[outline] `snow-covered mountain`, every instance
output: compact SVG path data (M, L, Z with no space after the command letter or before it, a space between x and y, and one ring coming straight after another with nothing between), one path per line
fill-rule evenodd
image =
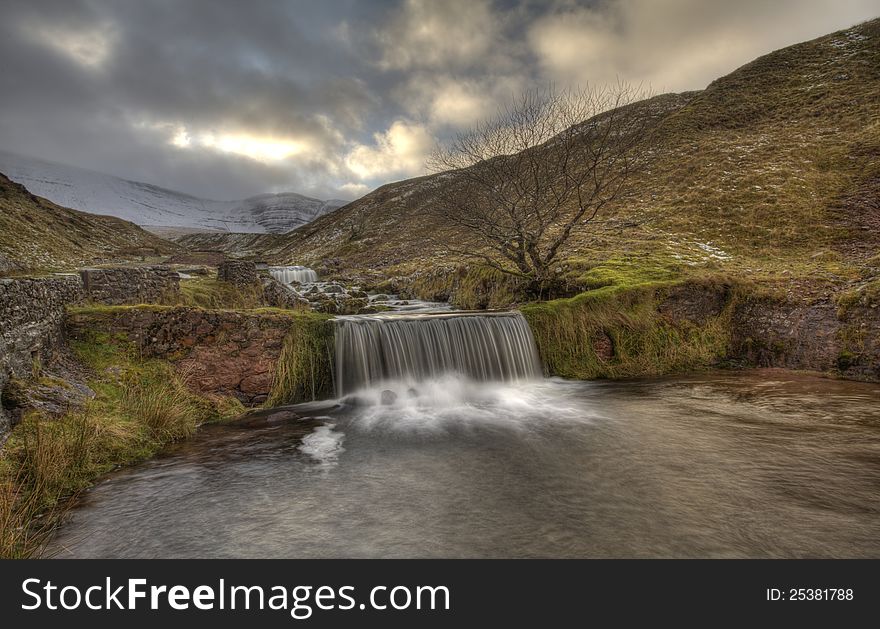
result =
M14 181L23 184L32 192L63 206L91 213L115 216L145 227L181 227L201 230L246 233L285 233L345 204L339 200L325 201L290 192L257 195L240 201L220 201L204 199L144 183L127 180L106 174L0 151L0 171Z

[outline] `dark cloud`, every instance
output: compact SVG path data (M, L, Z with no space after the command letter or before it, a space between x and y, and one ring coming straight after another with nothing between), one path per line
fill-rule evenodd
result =
M4 1L0 26L0 58L4 59L0 105L0 148L93 169L214 198L238 198L264 191L287 189L325 197L357 195L388 180L421 173L424 153L436 138L491 112L499 101L534 83L600 81L619 76L674 90L701 88L711 79L764 52L872 17L877 11L876 0L707 3L701 0L626 0L595 2L556 1L408 0L393 2L338 0L319 2L185 0L109 0L19 1Z

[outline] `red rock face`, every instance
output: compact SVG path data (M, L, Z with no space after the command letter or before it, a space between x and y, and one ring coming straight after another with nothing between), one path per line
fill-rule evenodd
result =
M614 350L613 343L610 337L603 332L595 337L593 340L593 348L597 356L600 360L607 361L612 359L614 355Z
M246 405L262 404L270 393L276 366L286 336L292 325L291 315L280 313L249 313L203 310L191 308L150 308L120 309L109 322L101 320L102 329L112 333L122 333L136 343L145 356L168 359L174 363L178 371L194 389L204 394L234 395ZM94 327L94 322L73 316L68 322L68 334L73 338Z

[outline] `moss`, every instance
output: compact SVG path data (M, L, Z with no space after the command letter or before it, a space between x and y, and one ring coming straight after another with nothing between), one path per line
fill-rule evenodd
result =
M876 304L880 304L880 278L868 282L856 288L842 292L836 296L835 301L837 308L838 319L845 320L854 308L861 307L869 307Z
M607 286L626 287L633 287L651 283L679 280L686 274L683 266L666 256L655 255L650 257L617 255L601 261L579 258L566 260L563 267L563 280L583 291L593 290Z
M839 330L837 336L842 346L837 359L837 366L840 371L844 371L860 362L865 353L866 348L867 334L867 330L857 323L843 325Z
M845 371L858 362L858 356L847 350L841 350L837 359L837 366L840 371Z
M730 321L733 299L729 300L719 316L710 317L702 324L671 320L660 313L657 306L669 289L679 283L661 281L632 286L609 286L586 292L572 298L525 305L520 309L531 327L541 356L550 375L581 379L652 376L701 368L717 363L727 355L730 336ZM599 342L603 338L609 339L611 352Z
M271 392L265 406L270 407L333 397L333 370L334 327L330 316L316 313L304 313L295 315L291 328L285 339L281 354L277 363Z

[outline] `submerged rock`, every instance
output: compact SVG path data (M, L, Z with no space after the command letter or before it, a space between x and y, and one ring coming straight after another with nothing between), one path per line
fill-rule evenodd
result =
M398 397L396 393L390 390L383 390L380 397L381 404L388 406L393 405L396 401Z
M278 423L297 420L300 417L295 412L288 410L280 410L269 415L265 419L266 423Z

